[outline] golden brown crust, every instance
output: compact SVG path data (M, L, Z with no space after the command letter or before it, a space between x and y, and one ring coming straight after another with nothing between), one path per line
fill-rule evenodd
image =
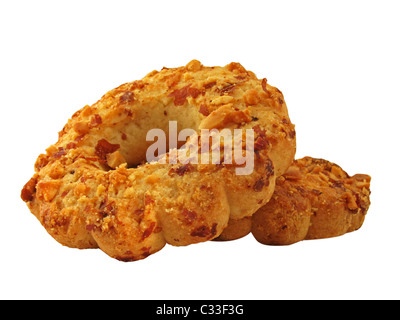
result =
M220 236L225 240L233 240L241 238L251 232L259 242L272 245L286 245L307 239L318 239L339 236L358 229L361 227L370 204L370 175L357 174L351 177L337 165L325 160L306 157L294 162L283 176L277 178L275 191L270 201L253 215L251 224L246 221L229 224Z
M295 151L295 130L289 119L285 102L280 91L266 83L266 79L260 80L236 62L223 67L204 67L199 61L194 60L184 67L154 71L141 80L124 84L106 93L99 101L76 112L60 132L58 142L47 149L45 154L39 156L35 165L36 173L22 190L21 197L46 229L57 241L67 246L81 248L100 248L112 257L125 261L142 259L159 250L167 243L174 245L183 245L210 240L218 236L226 226L229 218L239 219L251 215L272 196L276 175L284 171L292 161ZM146 151L153 141L146 141L146 135L150 129L158 128L168 133L169 120L178 121L178 131L188 127L198 132L203 128L253 129L255 133L255 166L252 175L240 176L235 174L236 164L209 165L205 164L194 165L145 163Z

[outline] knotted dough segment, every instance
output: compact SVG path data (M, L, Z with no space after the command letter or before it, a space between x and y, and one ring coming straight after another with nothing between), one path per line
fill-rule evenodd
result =
M35 166L35 173L22 190L21 197L50 234L63 245L79 248L99 248L112 257L125 261L142 259L159 250L167 243L179 246L206 241L219 236L227 225L230 218L238 219L249 216L266 203L273 193L276 174L284 172L293 159L295 148L295 130L289 119L286 106L281 91L267 84L266 79L259 79L236 62L223 67L206 67L194 59L187 66L151 72L141 80L124 84L106 93L99 101L76 112L60 132L58 141L38 157ZM176 121L178 133L183 129L194 129L199 135L202 129L227 129L232 132L236 129L251 129L254 134L254 145L250 147L247 143L244 134L241 146L243 153L250 152L254 159L254 169L247 175L237 175L237 169L244 165L233 162L225 163L225 141L221 144L220 163L202 163L146 162L146 151L155 141L146 141L146 136L151 129L160 129L167 134L166 159L173 159L169 148L180 147L188 142L181 141L175 146L170 143L170 121ZM196 156L201 161L201 151Z
M274 194L269 203L254 214L252 218L252 233L260 243L274 245L286 245L295 243L302 240L327 238L339 236L359 229L362 225L370 205L370 175L358 174L350 176L339 166L326 160L307 157L295 161L285 174L277 180L277 186Z
M370 204L370 176L363 174L357 174L351 177L339 166L326 160L307 157L294 161L285 174L277 178L275 190L271 200L251 217L247 217L239 220L231 220L228 226L220 236L218 240L234 240L245 236L251 232L258 241L264 244L275 245L288 245L302 240L335 237L359 229L363 223Z

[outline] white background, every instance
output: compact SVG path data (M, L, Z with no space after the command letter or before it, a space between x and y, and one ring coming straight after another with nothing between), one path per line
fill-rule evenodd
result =
M170 1L0 1L0 45L1 143L0 298L7 299L392 299L400 299L399 231L400 227L398 149L399 145L400 29L398 1ZM310 156L325 158L342 166L349 174L366 173L372 176L372 204L361 230L337 238L302 242L286 247L262 246L250 235L243 239L227 243L210 242L179 248L170 246L140 262L124 263L110 258L99 250L80 250L63 247L51 238L19 197L21 188L33 174L33 165L37 156L57 140L57 133L76 110L99 99L105 92L123 83L139 79L154 69L184 65L195 58L208 66L238 62L283 91L292 121L296 124L298 143L297 157Z

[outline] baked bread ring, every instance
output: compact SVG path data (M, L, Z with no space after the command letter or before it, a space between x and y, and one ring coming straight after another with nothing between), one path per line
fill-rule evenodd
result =
M337 165L326 160L307 157L294 161L285 174L277 179L274 193L270 201L256 212L251 218L245 218L238 221L230 221L228 226L220 236L218 240L232 240L240 238L252 232L253 236L261 243L272 245L286 245L307 239L319 239L339 236L358 229L361 227L370 204L370 176L362 174L357 174L351 177Z
M235 62L223 67L205 67L196 59L183 67L153 71L141 80L124 84L106 93L99 101L76 112L60 132L58 141L38 157L35 166L35 174L22 189L21 197L51 236L64 245L76 248L99 248L112 257L124 261L130 261L142 259L162 249L166 243L179 246L206 241L218 237L227 224L230 217L238 219L251 215L269 200L273 193L276 173L284 172L293 159L295 151L295 130L290 121L282 93ZM171 152L177 150L170 145L165 148L168 153L151 163L146 162L146 153L153 142L145 140L150 129L159 128L168 134L170 121L176 121L179 131L188 128L200 133L200 129L250 129L254 134L254 145L250 149L244 137L240 147L241 153L247 152L254 157L254 170L248 175L237 175L235 170L243 165L224 162L225 153L221 147L221 164L196 164L175 162ZM226 148L228 140L221 145ZM199 152L195 157L202 158Z

